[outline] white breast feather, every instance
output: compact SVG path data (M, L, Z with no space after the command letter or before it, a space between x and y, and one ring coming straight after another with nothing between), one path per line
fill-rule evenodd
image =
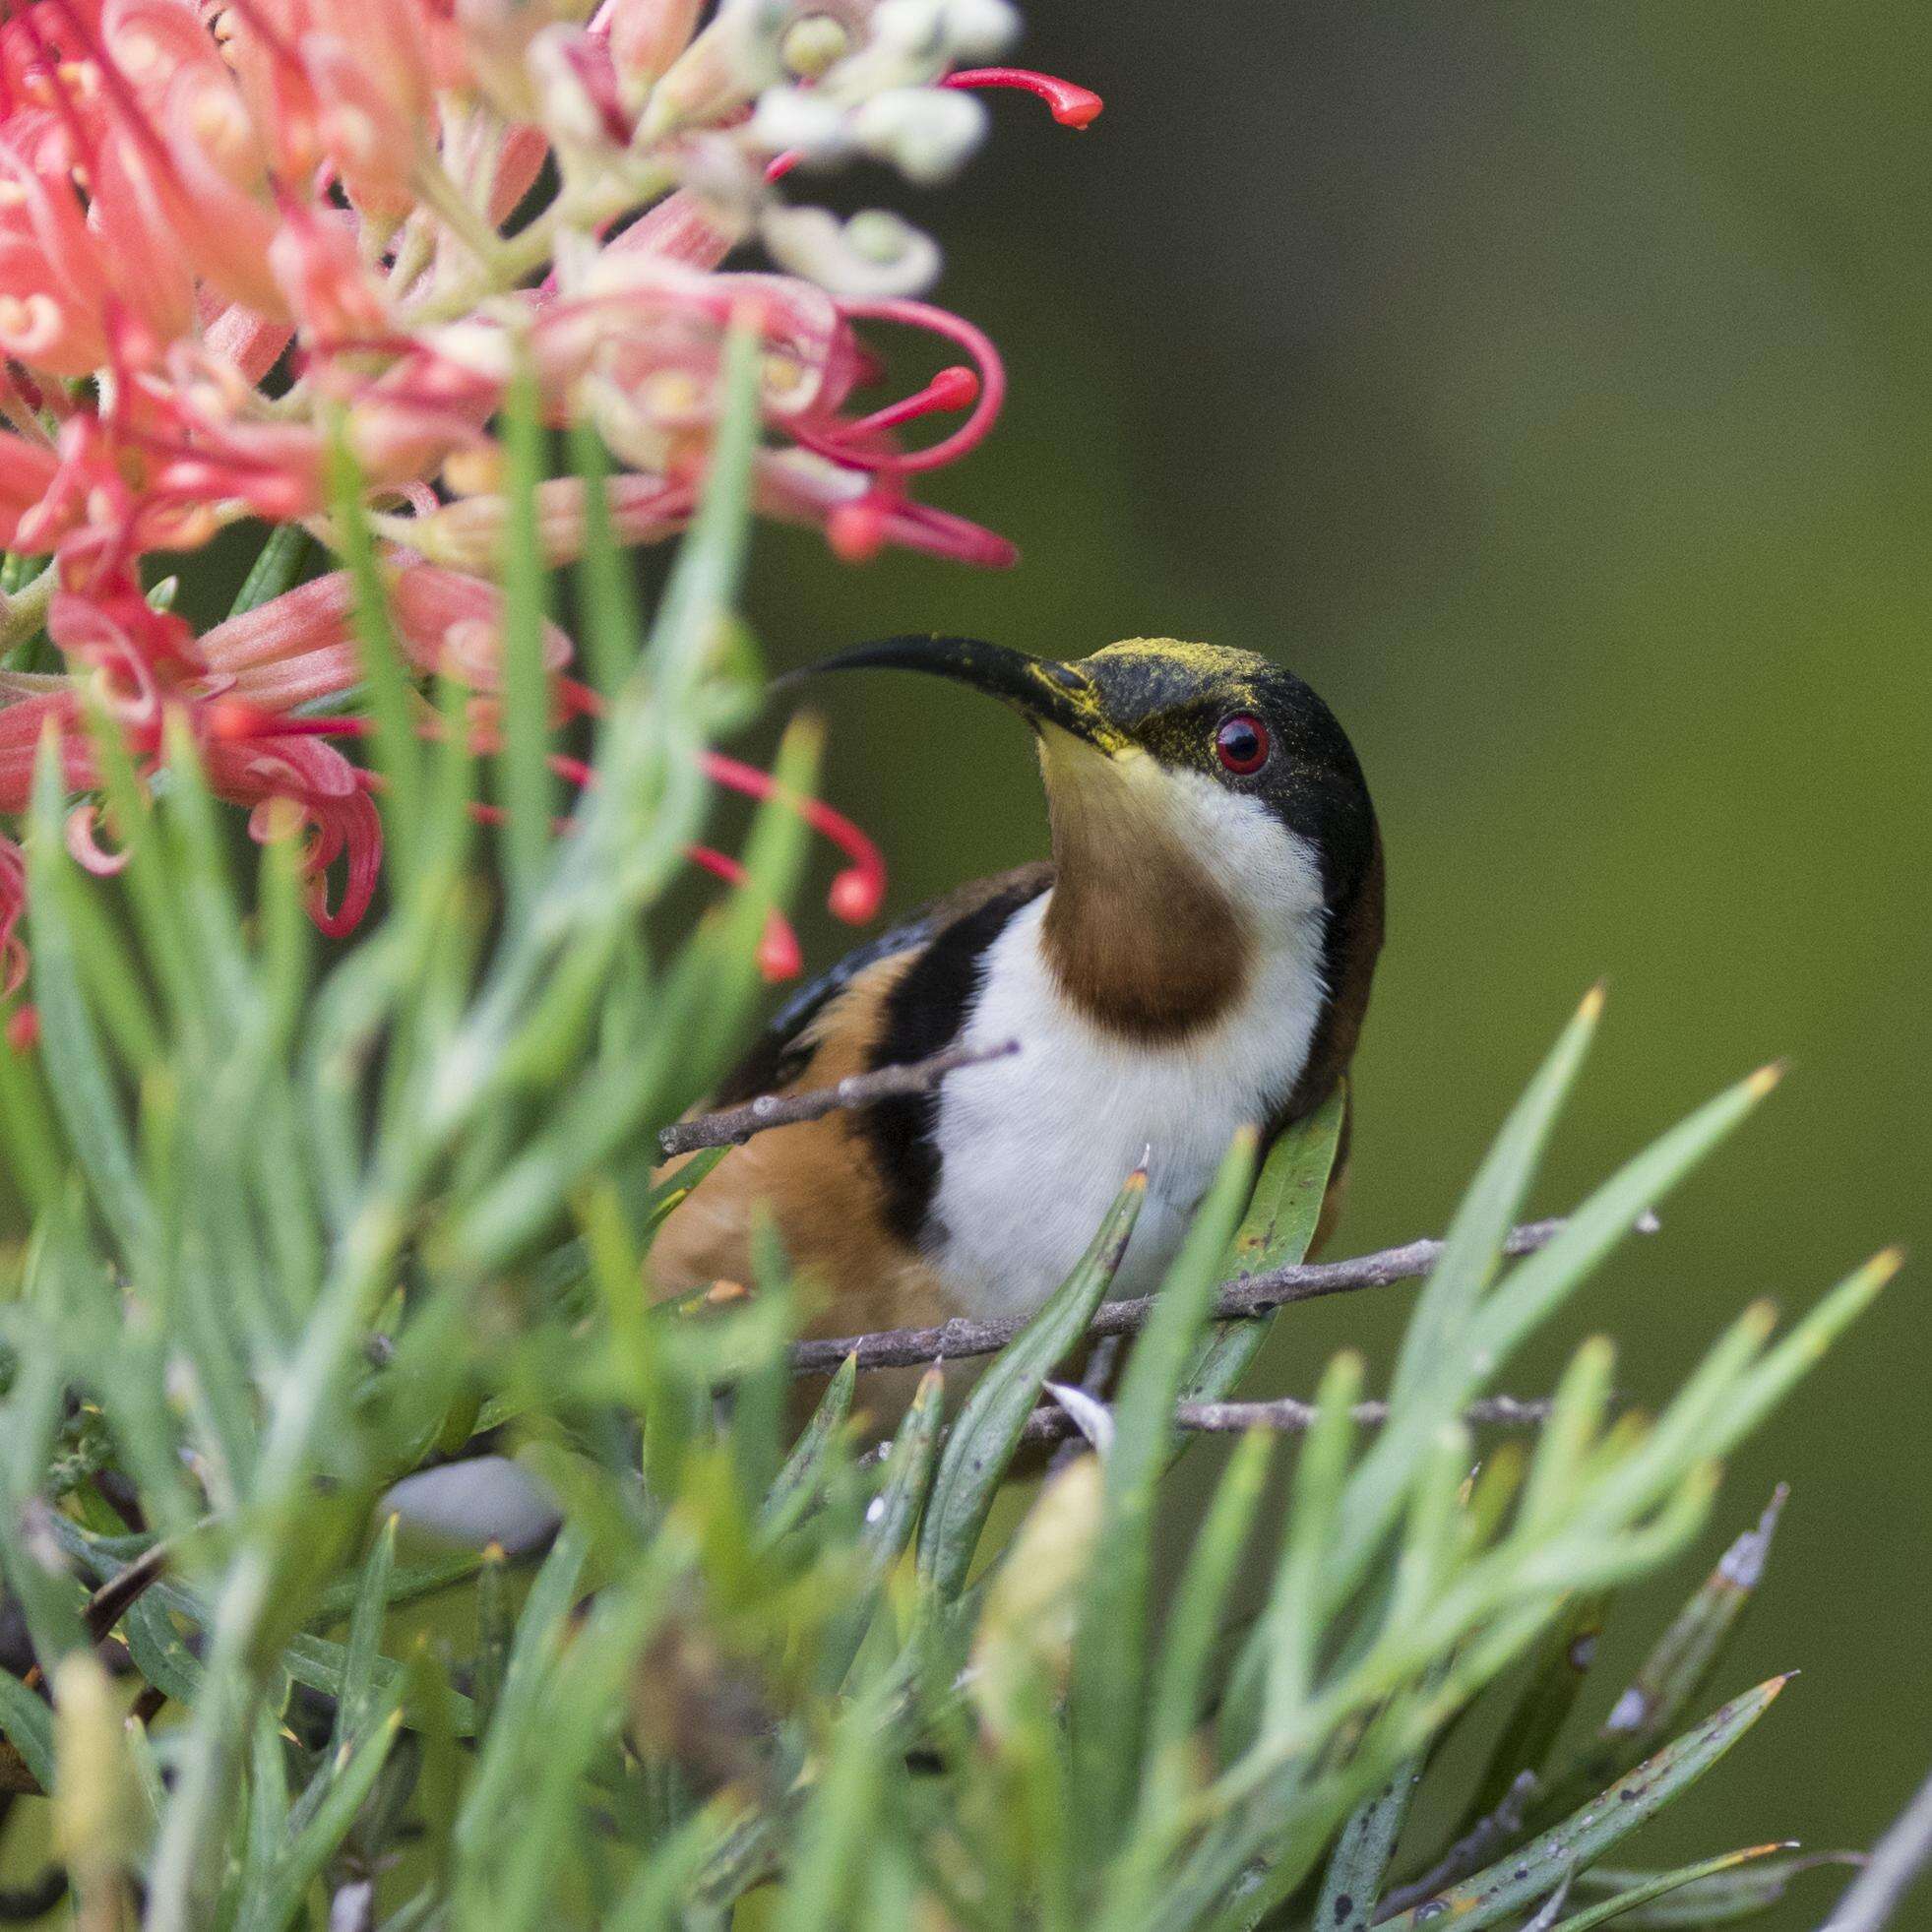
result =
M939 1111L939 1171L929 1252L962 1312L983 1318L1029 1313L1061 1281L1082 1254L1127 1175L1150 1148L1149 1192L1114 1295L1139 1295L1155 1289L1237 1129L1262 1122L1284 1100L1305 1063L1325 995L1320 976L1324 914L1318 866L1311 848L1258 804L1198 779L1182 778L1221 881L1255 920L1262 944L1248 996L1214 1027L1167 1046L1149 1046L1110 1035L1070 1005L1055 983L1041 950L1041 927L1050 893L1021 910L987 951L982 990L963 1034L972 1046L1019 1040L1020 1054L949 1076ZM1227 935L1203 932L1202 946L1227 944Z

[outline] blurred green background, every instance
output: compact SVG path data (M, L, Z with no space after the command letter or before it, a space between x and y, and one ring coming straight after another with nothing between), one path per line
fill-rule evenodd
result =
M1068 656L1127 634L1179 634L1264 650L1309 677L1344 720L1370 775L1390 854L1391 928L1359 1069L1355 1181L1340 1253L1439 1228L1503 1110L1584 988L1607 975L1610 1018L1537 1203L1557 1210L1694 1101L1766 1058L1791 1056L1785 1088L1510 1382L1533 1391L1590 1326L1622 1339L1621 1386L1654 1398L1749 1297L1802 1305L1877 1246L1926 1235L1932 554L1932 16L1921 5L1236 7L1117 5L1036 10L1023 57L1097 87L1108 112L1077 138L1020 99L995 99L996 137L963 182L915 208L949 249L942 298L991 329L1010 360L1012 403L991 443L926 492L1012 534L1026 554L1011 575L898 558L847 571L805 535L761 534L753 616L778 666L901 628L956 629ZM1726 1690L1793 1664L1806 1672L1767 1726L1637 1848L1644 1861L1785 1835L1815 1846L1866 1842L1904 1800L1931 1754L1926 1275L1919 1263L1732 1469L1705 1556L1753 1519L1776 1479L1794 1485L1764 1599L1728 1666ZM894 869L893 908L1044 850L1043 812L1024 731L992 706L907 678L828 686L831 795L882 838ZM1255 1386L1302 1393L1343 1340L1386 1364L1407 1293L1296 1312ZM1591 1714L1697 1574L1619 1607ZM1769 1925L1815 1925L1835 1887L1818 1878ZM848 935L805 921L814 966Z

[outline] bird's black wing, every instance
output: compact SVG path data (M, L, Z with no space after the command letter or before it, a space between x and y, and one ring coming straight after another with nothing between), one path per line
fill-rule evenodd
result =
M1009 913L1051 884L1051 867L1041 863L983 881L930 902L891 929L853 949L824 973L792 995L768 1024L761 1036L708 1103L722 1108L784 1089L808 1064L814 1048L805 1038L813 1024L861 972L882 961L928 945L935 937L998 900ZM952 1033L933 1041L942 1020L959 1021L954 1000L921 998L902 1002L896 1029L903 1035L880 1056L880 1065L920 1058L946 1044ZM935 1008L942 1005L953 1010L942 1016Z

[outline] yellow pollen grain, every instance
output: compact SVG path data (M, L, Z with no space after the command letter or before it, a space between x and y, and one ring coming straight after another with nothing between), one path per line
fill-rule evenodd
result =
M1751 1076L1746 1084L1746 1091L1752 1099L1759 1099L1770 1093L1780 1082L1786 1070L1786 1064L1782 1061L1777 1061L1761 1068Z
M795 360L778 355L768 355L763 360L761 370L762 384L767 391L776 396L786 396L797 390L805 378L805 372Z
M687 371L667 370L653 375L643 387L641 399L647 410L654 414L674 416L687 414L698 408L703 401L703 389Z

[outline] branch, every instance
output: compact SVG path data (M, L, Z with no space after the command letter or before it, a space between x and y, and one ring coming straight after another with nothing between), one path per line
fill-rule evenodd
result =
M738 1145L769 1129L815 1120L837 1111L856 1108L882 1099L929 1092L953 1071L1009 1056L1020 1051L1019 1041L1010 1040L991 1047L952 1047L919 1062L849 1076L833 1086L787 1094L764 1094L740 1105L691 1117L663 1129L657 1138L665 1158L713 1148Z
M85 1625L92 1643L103 1642L133 1603L163 1574L171 1554L168 1544L158 1541L115 1573L89 1598L85 1613Z
M1254 1426L1288 1433L1300 1433L1312 1426L1318 1411L1315 1405L1290 1397L1256 1401L1181 1402L1175 1407L1175 1424L1183 1430L1207 1433L1241 1433ZM1551 1408L1550 1399L1499 1395L1474 1402L1462 1411L1462 1420L1472 1425L1535 1427L1547 1421ZM1349 1412L1357 1425L1380 1426L1389 1420L1392 1410L1385 1401L1368 1401L1355 1404Z
M1908 1806L1874 1847L1863 1873L1847 1890L1822 1932L1879 1932L1891 1919L1932 1857L1932 1776L1928 1776Z
M1249 1402L1179 1402L1172 1416L1176 1427L1187 1433L1242 1433L1255 1426L1282 1433L1305 1433L1317 1415L1316 1405L1290 1397ZM1498 1396L1475 1402L1462 1411L1463 1420L1470 1424L1532 1427L1546 1422L1552 1405L1550 1400ZM1021 1437L1024 1443L1047 1443L1071 1438L1080 1432L1077 1419L1068 1407L1043 1405L1030 1413ZM1389 1421L1392 1411L1386 1401L1368 1401L1354 1404L1349 1413L1358 1426L1379 1426Z
M1295 1265L1236 1278L1221 1287L1210 1319L1216 1322L1257 1318L1287 1304L1426 1276L1442 1252L1442 1241L1424 1238L1367 1256L1332 1263ZM794 1343L790 1363L793 1374L831 1374L849 1356L856 1356L859 1370L910 1366L994 1353L1025 1327L1028 1317L984 1321L956 1318L935 1327L887 1331ZM1152 1315L1154 1296L1101 1303L1086 1333L1090 1339L1138 1331ZM1560 1217L1518 1225L1508 1235L1504 1251L1514 1258L1546 1245L1566 1224ZM1656 1223L1648 1215L1637 1224L1641 1231L1652 1231Z

